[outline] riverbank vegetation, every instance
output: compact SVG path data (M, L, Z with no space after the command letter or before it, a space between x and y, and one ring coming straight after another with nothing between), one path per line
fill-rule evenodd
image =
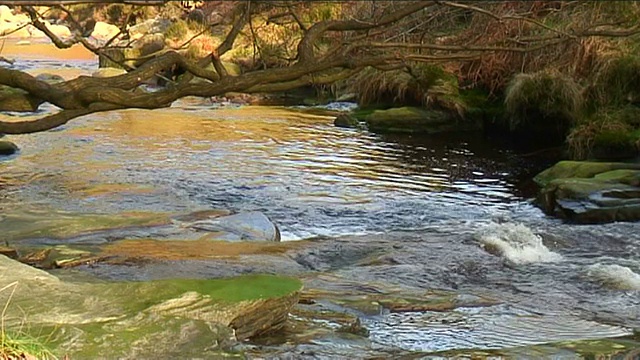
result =
M185 96L220 96L230 93L283 93L311 87L325 99L356 98L361 106L383 107L410 106L449 112L451 121L482 121L486 126L506 129L510 136L546 136L565 142L573 158L617 156L620 148L635 154L638 130L635 118L640 61L634 54L640 43L638 22L640 7L636 2L505 1L484 3L361 1L333 2L289 1L258 2L224 1L203 2L200 8L181 8L178 2L151 1L132 4L66 5L64 1L52 7L15 6L11 11L28 19L30 26L46 35L61 49L78 43L101 57L101 63L123 68L128 73L106 80L83 77L53 84L6 66L0 68L0 84L4 85L0 108L21 103L19 109L33 111L46 101L62 109L36 120L0 122L0 133L30 133L54 128L85 114L129 108L159 108ZM52 31L54 23L69 26L72 36L61 36ZM113 32L101 39L96 22L108 23ZM165 86L159 91L149 92L142 85L151 83Z

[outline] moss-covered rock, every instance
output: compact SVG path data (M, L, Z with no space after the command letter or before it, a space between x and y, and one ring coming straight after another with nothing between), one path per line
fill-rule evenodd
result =
M7 141L0 141L0 155L11 155L15 153L19 150L18 146L11 142Z
M618 221L635 221L640 220L640 170L640 164L630 163L602 163L563 161L537 175L534 180L542 187L537 199L537 203L547 214L554 215L572 221L582 223L600 223Z
M284 277L256 275L218 280L167 280L144 282L106 282L64 281L50 274L19 263L0 255L0 286L14 284L15 290L0 292L0 302L9 304L3 318L5 329L21 327L23 331L47 335L54 352L61 357L67 355L72 358L179 358L209 357L231 345L237 340L242 340L283 327L292 306L297 302L302 285L298 280ZM29 324L29 329L24 329L24 323Z
M435 133L455 131L479 130L480 124L459 119L454 115L447 111L435 110L426 110L421 108L409 107L403 107L384 110L376 110L364 118L371 131L380 132L428 133Z
M601 162L573 161L560 161L553 166L543 171L534 177L534 180L539 186L544 187L552 181L557 179L578 178L592 178L599 174L606 173L610 171L623 169L628 170L640 170L640 164L636 163L623 163Z
M336 117L334 121L334 125L337 127L350 128L356 128L359 126L359 122L357 118L352 115L348 114L341 114Z

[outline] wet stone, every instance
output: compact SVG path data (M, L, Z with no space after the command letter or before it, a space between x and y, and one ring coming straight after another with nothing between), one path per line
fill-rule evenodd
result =
M17 152L20 149L14 143L7 141L0 141L0 155L11 155ZM0 133L0 137L4 136Z

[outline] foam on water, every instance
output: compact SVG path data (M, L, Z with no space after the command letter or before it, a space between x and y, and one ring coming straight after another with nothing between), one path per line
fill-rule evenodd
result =
M597 263L587 267L587 272L586 270L587 277L601 284L606 287L623 290L640 290L640 274L633 272L630 268L614 264L605 264Z
M535 234L527 227L521 224L507 223L500 224L496 223L491 223L475 235L475 239L480 242L483 248L488 252L502 257L508 261L517 264L521 264L547 262L554 262L562 260L562 256L548 249L543 243L541 237Z

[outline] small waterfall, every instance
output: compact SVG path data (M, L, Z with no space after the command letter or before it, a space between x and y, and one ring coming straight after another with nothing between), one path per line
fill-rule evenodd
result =
M550 250L543 244L541 237L535 234L527 227L521 224L505 223L502 224L492 223L474 235L475 238L487 252L497 255L514 264L522 264L546 262L556 262L562 259L561 255Z
M640 274L633 272L630 268L614 264L605 264L597 263L587 267L586 274L588 278L606 287L621 290L640 290Z

